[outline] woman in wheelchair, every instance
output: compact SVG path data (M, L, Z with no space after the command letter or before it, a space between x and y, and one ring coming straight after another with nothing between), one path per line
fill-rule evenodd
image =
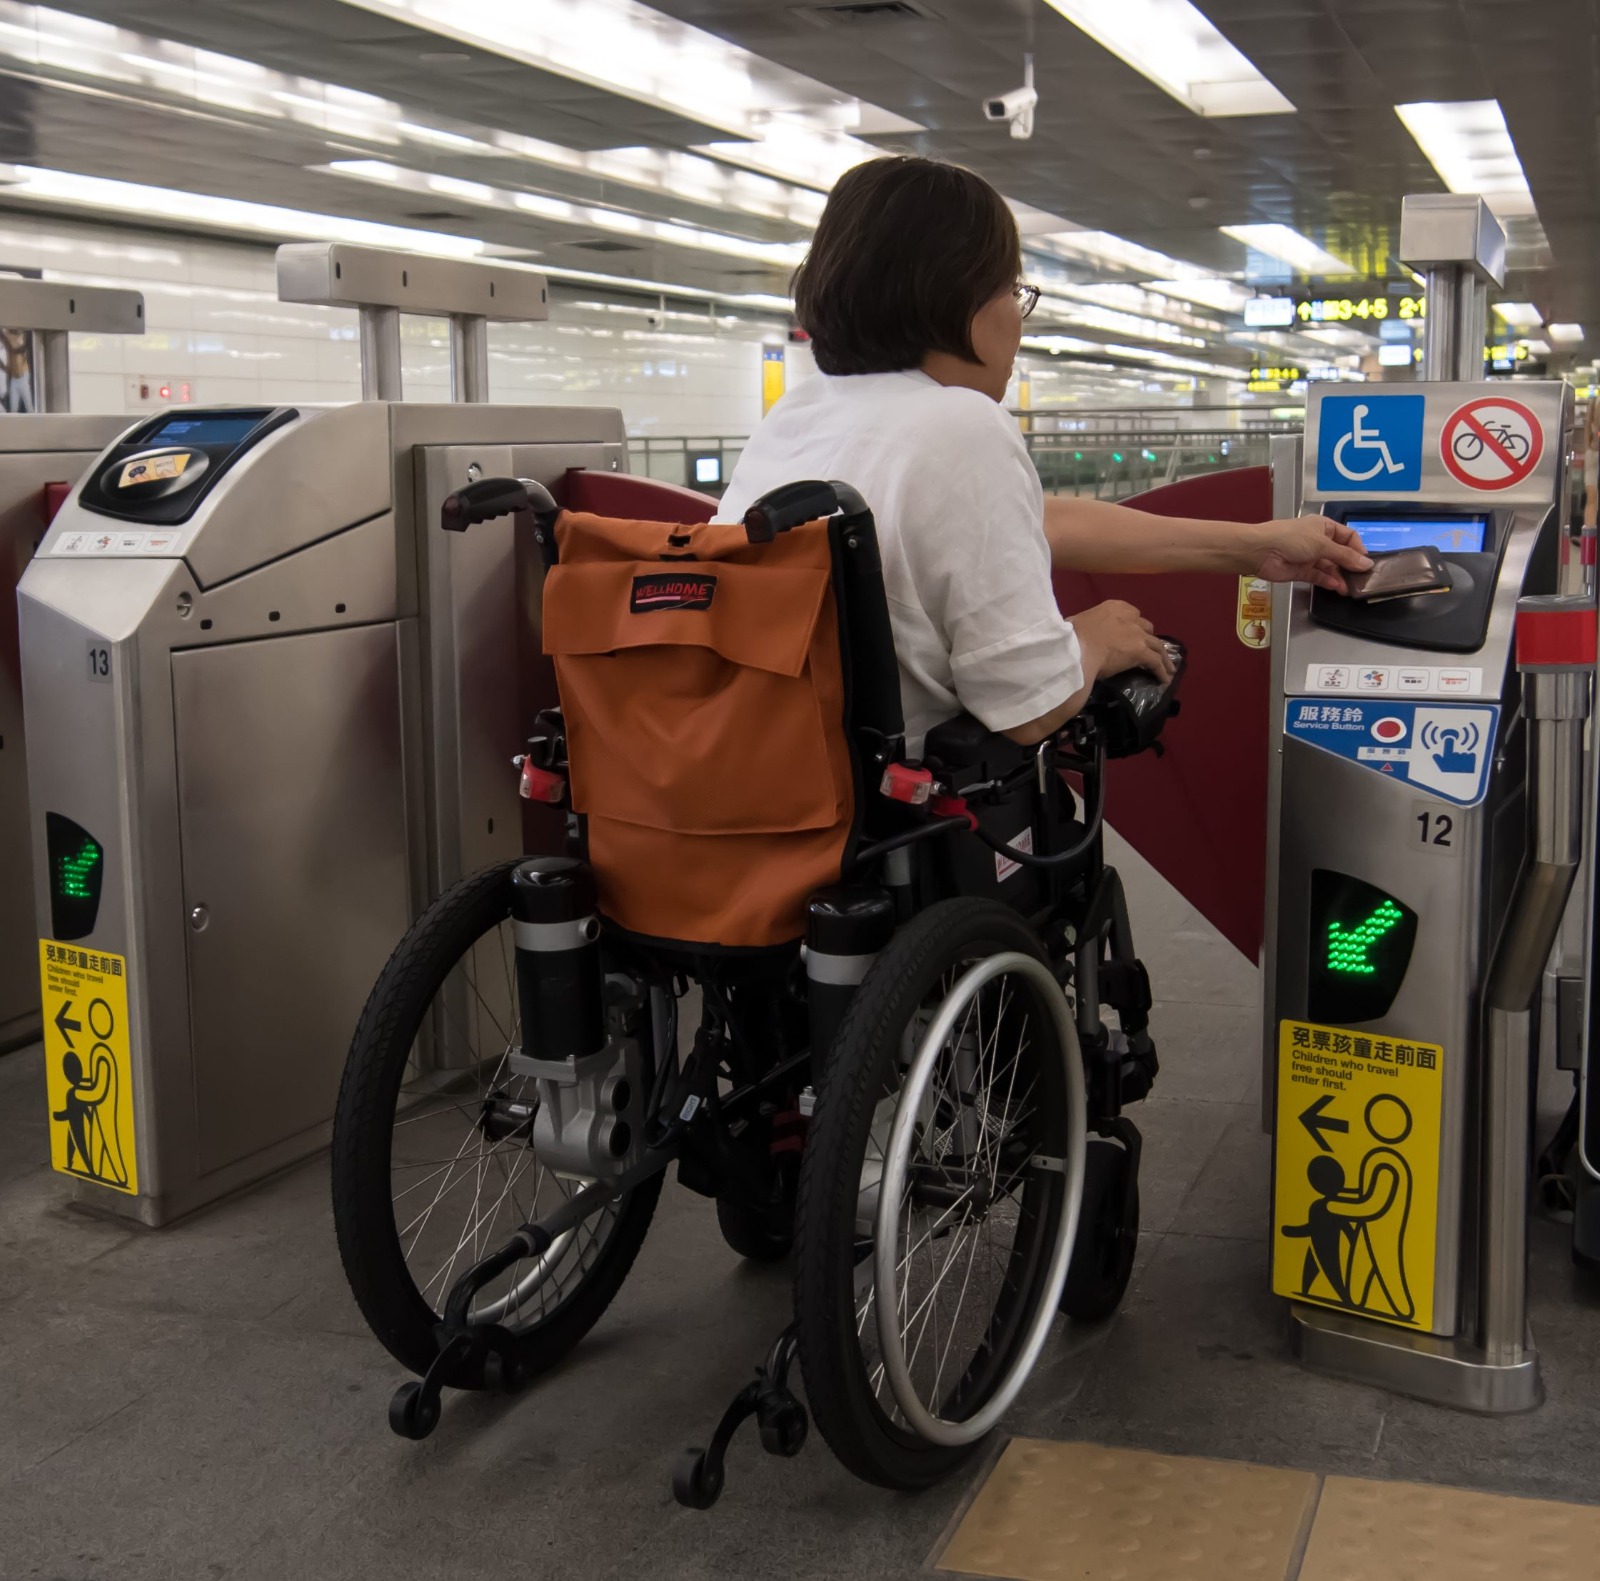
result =
M1105 760L1150 747L1172 709L1183 653L1119 603L1063 620L1050 596L1049 565L1232 568L1332 582L1364 557L1332 523L1171 524L1110 507L1044 501L1002 397L1027 305L1014 223L997 194L969 173L919 160L883 160L851 172L831 197L796 292L823 373L780 403L744 452L718 523L679 527L563 512L537 483L486 479L446 501L444 528L523 512L545 559L541 635L562 699L521 761L523 795L566 811L565 851L482 870L438 897L399 944L361 1015L338 1098L332 1199L341 1255L362 1314L395 1358L418 1375L390 1405L395 1431L421 1438L438 1423L442 1388L515 1388L562 1360L615 1297L645 1236L667 1171L714 1201L724 1239L744 1258L794 1260L794 1322L673 1483L680 1501L703 1508L719 1495L729 1438L752 1415L770 1452L798 1453L809 1418L788 1383L797 1361L811 1415L848 1469L886 1487L922 1488L962 1465L1015 1401L1058 1318L1103 1320L1126 1290L1138 1231L1139 1133L1123 1111L1156 1077L1148 983L1102 842Z

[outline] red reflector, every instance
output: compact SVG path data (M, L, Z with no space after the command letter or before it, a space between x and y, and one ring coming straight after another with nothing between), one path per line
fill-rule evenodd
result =
M1596 609L1590 608L1573 610L1519 610L1515 626L1516 657L1519 668L1581 668L1595 666L1597 649Z
M565 798L567 782L563 775L537 766L528 758L524 758L521 770L520 794L523 798L551 805L559 805Z
M974 829L978 828L978 820L962 797L945 794L931 796L929 803L930 810L939 817L958 816L966 818L969 828Z
M928 801L933 785L933 772L926 768L894 763L886 767L880 783L880 793L890 799L913 805L922 805Z

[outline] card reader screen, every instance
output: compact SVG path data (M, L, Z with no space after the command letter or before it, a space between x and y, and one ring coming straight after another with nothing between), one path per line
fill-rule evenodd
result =
M175 417L169 419L145 442L151 444L171 444L182 443L197 446L230 445L238 443L254 430L268 413L263 410Z
M1483 553L1488 519L1484 515L1418 517L1353 516L1347 517L1347 524L1356 530L1367 550L1378 552L1432 546L1444 553Z

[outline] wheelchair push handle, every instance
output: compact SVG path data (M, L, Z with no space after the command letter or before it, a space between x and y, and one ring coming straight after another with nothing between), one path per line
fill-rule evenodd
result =
M535 480L510 478L486 478L466 485L447 496L441 507L441 524L445 531L462 532L472 525L526 510L553 519L559 508L547 489Z
M804 480L780 486L761 496L744 512L743 521L750 543L769 543L778 535L803 524L841 512L849 516L864 514L867 508L860 494L848 484L836 481Z

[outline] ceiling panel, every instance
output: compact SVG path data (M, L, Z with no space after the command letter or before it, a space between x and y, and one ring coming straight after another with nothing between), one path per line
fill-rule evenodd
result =
M1042 4L989 0L926 0L936 20L818 29L789 7L752 0L656 0L662 9L929 126L916 149L969 163L1017 199L1205 265L1237 264L1239 250L1216 236L1218 223L1271 219L1319 236L1331 225L1393 231L1405 193L1442 191L1442 182L1393 112L1395 102L1500 97L1554 251L1552 270L1518 289L1543 289L1564 315L1600 320L1600 276L1578 239L1600 213L1600 7L1591 0L1198 0L1200 7L1297 107L1297 115L1206 120L1195 116ZM1031 30L1041 99L1034 139L1019 144L980 117L977 98L1020 81L1020 56Z
M1499 97L1527 173L1554 257L1549 269L1517 276L1509 288L1600 332L1600 271L1592 267L1600 218L1600 5L1594 0L1197 0L1214 22L1298 106L1296 115L1203 120L1037 0L919 0L928 18L823 25L806 7L779 0L655 0L657 10L720 34L789 70L916 122L926 130L873 141L967 163L1019 201L1214 269L1240 269L1246 250L1218 232L1221 224L1271 220L1296 227L1343 255L1383 260L1394 244L1402 195L1443 190L1437 175L1392 111L1397 101ZM513 214L398 193L309 169L337 156L325 136L275 125L269 132L223 114L199 119L123 96L98 96L0 78L0 158L471 234L538 253L542 262L661 277L727 290L783 290L785 270L659 246L599 254L583 249L584 233ZM58 0L61 9L392 99L416 115L518 132L581 151L637 144L676 149L726 137L710 125L328 0ZM804 233L792 222L739 215L509 158L461 157L440 149L422 169L513 188L520 186L762 240L789 241ZM1033 140L1017 142L981 116L980 98L1018 84L1027 47L1033 49L1041 98Z

